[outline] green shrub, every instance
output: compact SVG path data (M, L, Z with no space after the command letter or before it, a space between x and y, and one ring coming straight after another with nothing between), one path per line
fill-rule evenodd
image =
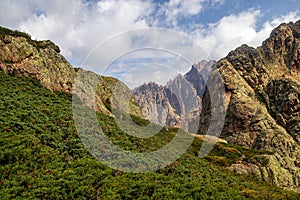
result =
M72 98L71 94L60 92L52 92L44 88L35 80L30 78L9 76L0 70L0 164L0 199L249 199L300 199L298 194L274 187L264 182L256 180L251 177L238 175L228 171L218 165L227 166L231 158L236 159L237 155L244 154L254 155L258 152L231 145L217 145L211 156L212 160L200 159L197 154L200 149L202 142L196 138L188 151L177 160L163 169L152 172L137 174L126 173L111 169L97 160L86 150L79 137L73 121L72 108ZM162 129L158 134L151 138L142 139L133 137L123 132L117 127L113 117L97 113L99 124L111 140L117 145L127 150L140 152L157 150L170 142L173 138L178 129L174 128ZM146 121L136 118L143 125Z

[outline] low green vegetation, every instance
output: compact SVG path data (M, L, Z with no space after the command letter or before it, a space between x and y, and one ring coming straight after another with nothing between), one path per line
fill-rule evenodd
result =
M0 199L20 198L25 199L141 199L300 199L299 194L283 190L272 186L251 177L238 175L228 171L217 162L213 162L208 159L199 159L198 154L201 144L201 140L195 139L189 150L176 161L165 168L154 172L139 174L126 173L111 169L95 159L84 147L75 128L72 113L72 98L70 94L59 92L52 92L42 87L37 81L30 78L9 76L0 70L0 163ZM125 149L135 151L147 151L160 148L169 142L174 136L175 128L162 129L160 133L150 139L137 139L122 132L116 125L113 118L102 114L98 114L100 126L114 143ZM243 154L250 158L258 152L230 145L217 145L209 156L222 157L225 166L238 159ZM136 118L133 120L144 126L149 123L144 120Z
M2 38L7 35L16 36L18 36L26 38L27 40L31 40L31 36L29 34L15 30L11 30L0 26L0 38Z
M256 164L264 164L264 162L262 162L265 157L260 155L271 155L274 153L273 152L262 150L256 150L243 147L231 144L223 144L219 143L214 146L213 150L209 153L209 155L205 157L207 160L221 166L229 167L232 164L237 163L237 161L239 161L243 160L244 162Z

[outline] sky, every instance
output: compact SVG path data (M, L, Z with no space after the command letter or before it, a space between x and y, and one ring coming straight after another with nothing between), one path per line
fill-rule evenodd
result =
M300 20L300 2L296 0L170 0L131 0L125 1L99 0L2 0L0 10L0 25L9 28L27 32L35 39L42 40L50 39L60 46L62 55L75 67L80 67L101 74L112 76L120 79L132 88L149 81L153 81L164 84L179 73L185 73L190 69L191 65L204 59L210 59L217 60L225 56L232 50L243 44L247 44L254 47L259 46L270 34L273 28L284 22Z

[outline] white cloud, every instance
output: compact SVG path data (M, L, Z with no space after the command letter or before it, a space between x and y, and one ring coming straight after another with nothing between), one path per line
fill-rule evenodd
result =
M179 24L178 25L178 20L183 17L189 17L194 16L202 12L206 6L210 4L214 6L218 4L222 4L226 1L224 0L170 0L161 5L160 9L157 16L161 16L165 19L162 21L155 21L157 22L153 24L155 25L159 25L164 24L172 28L178 28Z
M152 24L157 25L165 24L169 27L177 27L178 25L178 18L182 17L183 16L187 17L188 16L195 15L201 12L201 11L203 7L202 3L206 0L169 0L169 1L162 4L159 9L156 15L157 15L156 18L161 17L165 20L158 20L157 19L155 23Z
M167 65L157 64L149 64L145 65L141 65L137 66L123 75L120 79L123 82L130 88L133 89L136 87L145 83L148 83L152 81L156 83L161 85L165 85L168 81L178 75L178 71L175 70L171 67Z
M270 21L266 21L263 25L261 29L257 30L258 23L258 19L262 14L260 10L254 10L252 9L247 11L242 12L236 15L232 15L226 16L221 19L216 23L210 24L208 28L204 30L201 26L197 29L192 32L193 37L203 48L209 54L212 59L219 59L225 56L232 50L243 44L247 44L255 47L261 45L262 41L269 37L269 35L274 28L280 24L284 22L296 21L300 17L297 12L292 12L274 19Z
M75 64L78 65L91 49L96 45L111 36L134 28L148 26L145 19L152 11L152 4L148 1L139 1L135 0L123 1L107 1L89 2L78 0L68 1L56 0L48 1L26 0L26 4L21 1L6 1L0 4L7 6L2 11L11 9L15 12L1 12L1 24L5 25L12 28L16 28L29 33L36 39L50 39L60 46L64 55Z
M130 31L116 36L106 41L93 50L84 64L84 66L89 66L100 74L109 67L112 61L114 66L119 66L118 63L127 63L123 69L109 70L114 74L119 74L119 72L127 70L137 65L152 64L168 65L169 66L178 72L184 73L189 69L192 64L204 59L208 59L207 54L188 37L175 31L167 29L157 28L144 28ZM137 76L136 79L142 79L142 76ZM99 69L99 65L105 67Z
M156 3L149 1L139 0L117 1L108 0L96 1L92 1L74 0L70 1L56 0L47 1L31 0L3 0L1 8L0 19L1 24L12 28L16 28L31 34L34 39L50 39L60 46L63 55L74 64L78 66L90 50L100 43L112 36L121 32L130 30L141 27L149 27L151 18L150 15L159 13L166 17L162 19L162 26L172 22L175 28L179 17L186 17L198 14L203 10L203 4L206 2L220 3L220 0L171 0L165 3L161 6L159 11L154 10ZM118 49L127 48L130 43L130 38L122 38L123 40L118 42ZM167 44L168 40L173 41L171 37L157 43L163 42Z
M282 23L294 22L300 18L300 16L298 12L291 12L286 15L281 16L270 21L266 21L263 25L262 29L258 31L252 41L249 42L250 45L257 46L261 45L261 42L267 38L268 38L271 32L274 28L278 26Z
M176 7L178 7L180 13L184 16L195 15L201 12L201 11L203 7L202 3L206 0L187 0L183 1L177 0L171 0L169 4L171 4L171 8L175 6Z
M12 1L7 0L3 0L2 2L1 0L0 13L0 23L1 25L16 29L19 28L19 24L24 21L24 19L34 15L33 12L32 14L33 9L31 5L30 0L18 1L10 0Z

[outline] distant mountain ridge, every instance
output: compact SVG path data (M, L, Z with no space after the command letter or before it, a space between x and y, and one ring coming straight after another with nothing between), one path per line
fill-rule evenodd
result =
M167 82L167 83L164 87L153 82L148 83L134 89L133 94L138 103L141 107L144 116L148 119L156 123L163 125L179 127L187 131L194 129L195 132L195 127L192 128L190 124L196 117L200 115L201 109L201 99L205 90L205 83L212 66L216 62L212 61L206 61L205 60L193 65L190 71L183 75L179 74L173 79Z

